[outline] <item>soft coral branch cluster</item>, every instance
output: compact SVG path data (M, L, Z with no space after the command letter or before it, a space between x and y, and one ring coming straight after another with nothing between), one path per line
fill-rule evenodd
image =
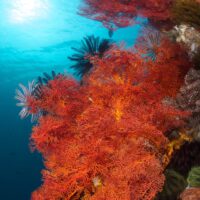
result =
M149 22L153 25L162 29L167 29L171 28L174 24L188 24L193 26L199 29L200 23L200 1L198 0L108 0L83 0L83 4L80 8L79 14L91 19L99 21L107 28L111 30L114 30L122 27L126 27L139 22L136 17L141 17L148 18Z
M170 8L173 0L139 0L141 1L135 0L108 0L110 1L104 0L84 0L84 4L81 8L80 10L80 14L87 17L101 22L109 29L114 29L118 27L125 27L135 23L136 22L136 18L139 14L139 16L148 17L150 20L155 21L165 21L169 20L170 16Z
M84 77L82 85L72 79L62 76L50 81L48 85L41 88L42 95L40 99L31 99L31 107L35 110L42 110L45 114L40 117L38 125L34 127L31 138L33 147L40 151L43 155L46 169L42 171L44 184L32 194L32 200L51 200L60 199L73 200L77 199L114 200L122 199L127 200L149 200L154 198L158 191L161 191L164 181L163 171L165 166L163 160L168 142L166 132L183 124L183 119L187 114L164 103L165 97L174 97L182 84L188 63L186 57L182 57L182 51L175 45L163 40L156 50L156 62L145 58L135 51L129 51L117 48L113 48L105 54L103 58L95 57L90 58L93 65L92 71Z

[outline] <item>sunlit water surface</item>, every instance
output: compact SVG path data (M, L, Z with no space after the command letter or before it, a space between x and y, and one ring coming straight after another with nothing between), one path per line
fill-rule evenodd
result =
M72 54L71 46L79 46L79 41L86 35L94 34L108 39L108 31L99 23L77 15L78 7L80 4L80 0L67 1L69 0L0 0L0 11L1 15L0 26L0 117L0 159L1 157L0 172L1 181L0 188L0 199L5 200L28 200L32 191L38 187L41 183L41 178L40 171L42 168L42 157L37 153L31 153L28 145L32 126L29 119L21 120L17 117L19 109L15 106L16 103L14 99L15 90L19 82L26 84L28 80L32 80L44 72L49 72L54 69L57 72L64 72L67 74L73 73L69 67L71 64L67 57ZM128 45L133 44L140 29L138 25L124 29L121 29L115 32L113 38L116 42L123 41Z

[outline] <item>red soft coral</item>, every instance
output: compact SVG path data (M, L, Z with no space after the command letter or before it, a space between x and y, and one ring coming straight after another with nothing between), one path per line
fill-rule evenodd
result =
M176 45L167 43L164 39L156 49L156 58L155 62L142 56L136 51L129 51L115 48L106 53L102 59L96 57L90 58L94 66L92 71L85 77L81 85L73 80L62 77L51 81L48 86L42 87L42 97L34 101L33 106L46 112L40 119L39 123L34 129L31 137L33 145L43 154L46 168L43 172L43 185L31 195L33 200L53 200L60 199L73 200L77 199L114 200L122 199L127 200L150 200L154 198L157 192L162 189L164 178L162 173L164 169L163 157L165 153L168 140L164 133L181 125L186 114L162 102L167 96L174 97L179 89L183 79L188 63L181 56L181 50Z
M109 29L115 29L118 27L125 27L130 25L136 22L136 18L139 14L139 16L147 17L153 22L168 21L170 18L170 11L171 5L173 0L139 0L141 1L135 0L84 0L84 3L80 10L80 14L89 18L102 22L104 26L108 28Z

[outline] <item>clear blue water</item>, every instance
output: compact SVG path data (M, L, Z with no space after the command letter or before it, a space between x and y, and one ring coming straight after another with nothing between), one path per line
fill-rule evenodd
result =
M77 15L78 7L82 1L78 0L68 1L66 0L0 0L0 11L1 15L0 24L0 76L0 125L0 176L1 180L0 189L0 200L28 200L32 191L38 187L41 183L41 177L40 172L43 166L41 157L39 153L31 153L29 147L29 139L31 132L32 125L29 119L24 120L20 120L18 116L19 109L15 105L16 103L14 99L15 91L19 83L27 84L27 81L36 78L44 72L49 72L54 69L57 72L73 73L69 67L72 63L66 58L72 54L71 47L79 45L79 42L84 36L93 34L104 38L108 38L108 31L99 22L93 21ZM114 33L113 40L117 42L123 41L128 45L132 46L141 28L137 25L135 26L119 30Z

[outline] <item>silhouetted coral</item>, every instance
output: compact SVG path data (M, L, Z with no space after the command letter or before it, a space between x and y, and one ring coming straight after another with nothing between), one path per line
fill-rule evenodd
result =
M77 75L82 77L84 75L89 72L93 65L90 61L90 56L94 56L96 55L100 57L102 57L107 50L111 48L112 44L110 40L106 39L101 39L98 37L94 37L93 35L91 36L83 37L85 38L81 41L81 45L80 48L72 48L76 53L69 57L68 58L72 61L76 62L76 64L72 65L71 68L75 69Z

